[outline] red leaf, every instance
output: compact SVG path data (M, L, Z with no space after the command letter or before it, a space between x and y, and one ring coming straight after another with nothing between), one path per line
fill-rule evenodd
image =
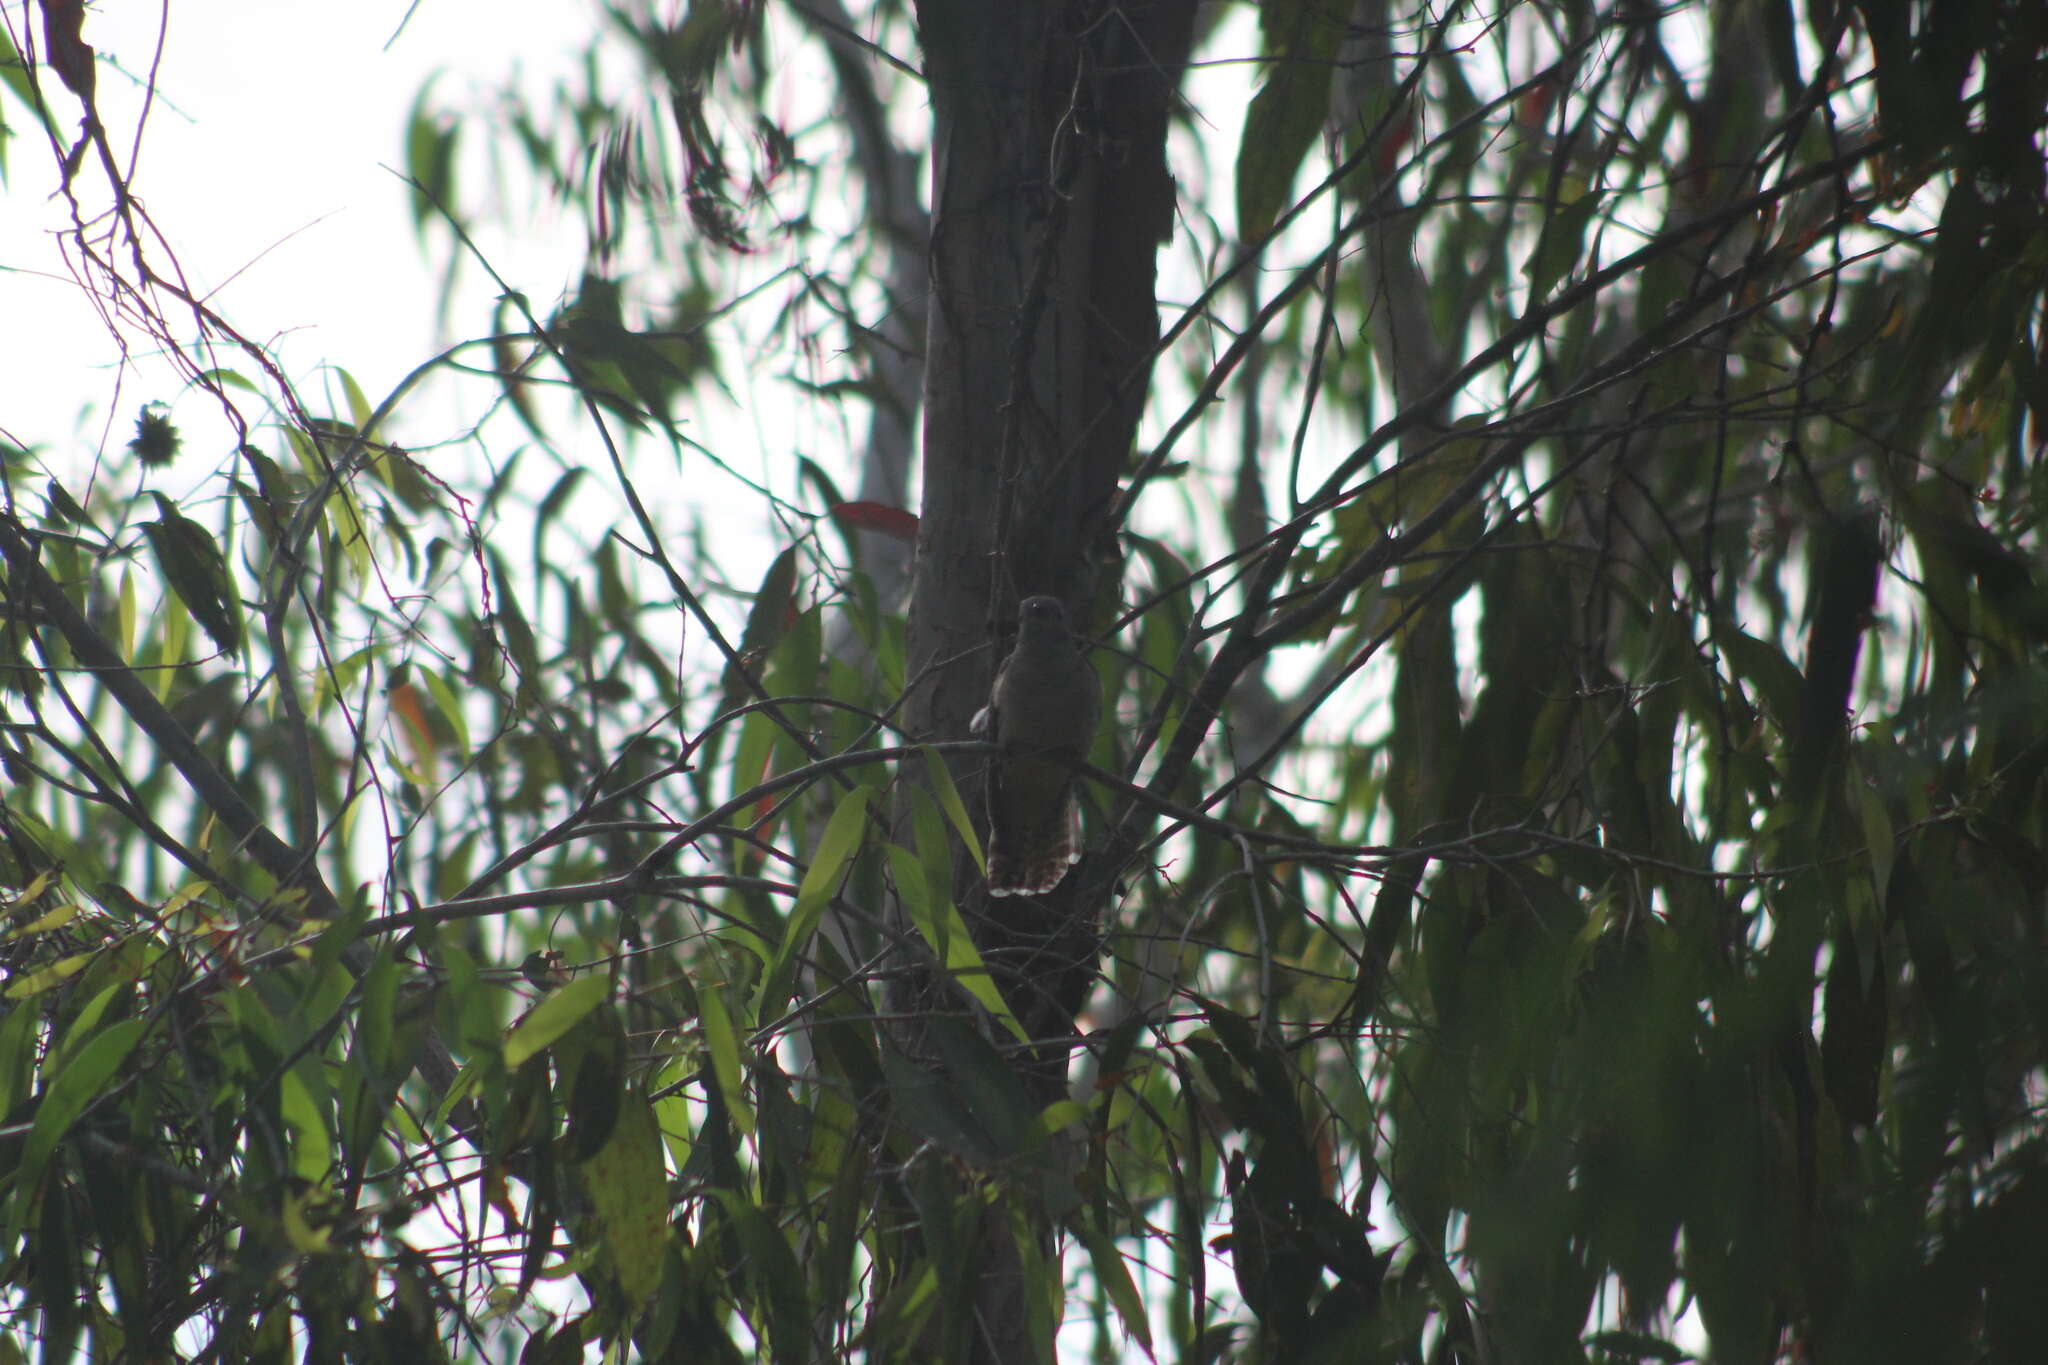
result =
M829 509L829 514L841 524L884 533L908 542L915 542L919 521L916 515L901 508L874 501L860 500L837 503Z
M1531 132L1540 132L1547 122L1550 111L1561 84L1554 78L1546 78L1532 84L1520 97L1518 112L1518 120L1525 129Z
M1400 165L1401 157L1411 141L1415 126L1413 111L1404 110L1389 124L1376 151L1375 172L1382 179L1392 176Z

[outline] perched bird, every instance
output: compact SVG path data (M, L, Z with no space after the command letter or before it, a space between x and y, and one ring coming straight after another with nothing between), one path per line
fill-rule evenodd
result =
M990 896L1039 895L1055 888L1081 856L1081 835L1072 764L1086 757L1098 722L1100 691L1097 675L1069 628L1065 608L1055 596L1033 596L1019 603L1019 632L1014 648L997 671L988 704L976 718L976 729L1001 748L990 765L987 796L990 827L987 876Z

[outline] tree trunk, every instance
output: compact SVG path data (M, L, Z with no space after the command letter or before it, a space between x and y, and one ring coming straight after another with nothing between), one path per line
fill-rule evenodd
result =
M1108 513L1133 444L1160 329L1154 287L1156 249L1172 234L1174 194L1165 159L1165 132L1193 29L1194 0L1128 4L922 0L916 7L934 121L930 317L926 353L923 497L908 635L907 729L922 740L966 739L1024 595L1060 596L1083 636L1106 625L1117 600L1115 530ZM1079 875L1044 897L1010 897L997 919L968 859L955 892L969 926L1013 1008L1040 1046L1027 1066L1027 1083L1041 1105L1061 1094L1074 1016L1093 976L1101 905L1078 903ZM1028 1282L1027 1264L1058 1268L1056 1257L1027 1255L1000 1203L983 1218L983 1254L974 1292L973 1359L1032 1360L1050 1351L1057 1321L1031 1319L1058 1300ZM980 764L959 766L960 790L978 806ZM1040 1251L1051 1250L1051 1226L1034 1219ZM940 1006L937 991L913 991L920 1009Z

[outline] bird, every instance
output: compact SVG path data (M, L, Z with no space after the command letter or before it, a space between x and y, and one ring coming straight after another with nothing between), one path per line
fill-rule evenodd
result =
M987 880L989 896L1040 895L1055 889L1081 856L1082 845L1074 766L1086 757L1097 728L1101 688L1095 671L1069 627L1066 609L1057 597L1040 595L1024 598L1019 605L1019 632L1013 649L996 672L988 703L975 718L975 728L999 748L989 768L987 799L989 821Z

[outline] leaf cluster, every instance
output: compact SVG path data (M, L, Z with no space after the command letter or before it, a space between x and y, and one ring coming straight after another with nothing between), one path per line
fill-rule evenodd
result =
M776 57L813 61L870 114L917 102L907 16L703 4L610 18L644 84L627 100L598 76L514 115L499 150L592 224L589 269L558 307L535 309L508 283L484 330L375 405L337 368L312 395L179 286L136 194L100 218L70 149L50 138L89 280L174 357L184 389L85 479L56 451L6 448L0 517L0 888L0 1281L16 1355L278 1360L500 1359L969 1359L987 1281L1048 1309L1019 1355L1395 1361L2028 1359L2043 1334L2048 856L2048 586L2043 584L2043 21L2033 5L1519 6L1349 13L1278 0L1208 41L1257 47L1227 179L1200 108L1175 133L1188 175L1148 427L1104 539L1118 574L1092 617L1107 714L1085 790L1106 956L1076 1039L1039 1033L1028 968L984 956L972 885L982 746L898 734L906 646L881 553L917 531L912 512L808 458L749 487L780 530L773 554L741 565L643 488L733 469L681 425L769 367L820 424L909 422L882 321L920 247L887 231L893 121L786 117ZM488 131L421 98L408 144L423 233L478 270L460 142ZM486 428L423 451L393 443L422 386L476 357L517 449ZM55 86L13 45L0 72L46 131ZM908 1018L887 966L910 961L943 987ZM199 407L236 437L211 455L193 435Z

